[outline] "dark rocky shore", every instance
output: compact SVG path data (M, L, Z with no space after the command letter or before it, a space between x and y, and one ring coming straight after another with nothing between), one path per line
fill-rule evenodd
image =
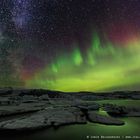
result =
M92 93L88 92L68 93L60 92L56 91L42 90L38 89L34 90L30 89L26 90L17 89L15 90L8 88L10 89L1 89L0 92L0 131L18 131L35 130L45 128L53 127L57 128L63 125L74 124L85 124L88 122L98 123L108 125L123 125L126 123L119 117L140 117L140 107L131 107L119 106L112 104L99 104L95 101L109 99L113 100L119 99L121 100L125 99L140 100L140 92L125 92L103 93ZM108 115L101 115L100 111L101 109L107 112Z

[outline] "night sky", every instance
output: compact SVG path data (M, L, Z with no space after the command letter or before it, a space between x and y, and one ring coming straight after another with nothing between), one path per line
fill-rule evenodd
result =
M32 88L40 88L65 91L97 91L132 90L140 90L140 12L140 0L0 0L0 87Z

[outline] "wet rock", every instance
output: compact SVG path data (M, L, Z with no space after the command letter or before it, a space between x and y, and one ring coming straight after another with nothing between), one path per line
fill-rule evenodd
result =
M107 116L97 114L95 111L89 111L88 113L88 117L89 121L96 123L104 124L109 125L124 125L125 124L122 120L118 120L118 119Z

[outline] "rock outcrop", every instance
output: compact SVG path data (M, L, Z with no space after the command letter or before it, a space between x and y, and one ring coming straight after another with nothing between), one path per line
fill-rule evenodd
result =
M6 121L0 122L0 130L28 130L39 129L41 128L54 126L54 127L63 125L68 124L86 123L86 119L83 113L77 108L73 107L69 108L59 107L49 107L43 110L33 114L29 116L23 117L21 117L14 119Z
M15 131L22 130L34 130L43 128L54 127L58 127L62 125L75 124L84 124L88 122L104 124L105 125L123 125L126 123L121 120L117 119L116 116L127 116L127 117L131 116L135 116L140 117L140 108L129 107L113 105L114 104L98 104L95 100L111 99L115 99L134 98L140 98L138 93L132 95L131 97L129 92L124 94L118 93L105 95L103 94L98 95L93 93L85 93L81 92L77 93L70 93L58 92L46 90L17 90L10 89L6 90L0 90L0 130L17 130ZM99 112L101 108L109 114L107 115L101 115Z
M120 116L135 117L140 117L140 108L136 107L131 107L119 106L111 104L104 104L103 107L104 105L104 109L109 115L114 116Z

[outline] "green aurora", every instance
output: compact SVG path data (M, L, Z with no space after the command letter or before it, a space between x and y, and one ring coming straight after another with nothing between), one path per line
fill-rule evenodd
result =
M87 50L83 52L79 49L80 47L75 43L73 48L75 48L70 52L66 52L57 57L53 62L34 74L31 78L25 81L27 89L32 87L64 91L68 92L71 91L75 92L76 91L110 91L127 87L138 85L140 84L140 42L138 37L129 38L123 43L114 43L108 39L102 41L98 34L94 33L92 38L91 45L87 46Z

